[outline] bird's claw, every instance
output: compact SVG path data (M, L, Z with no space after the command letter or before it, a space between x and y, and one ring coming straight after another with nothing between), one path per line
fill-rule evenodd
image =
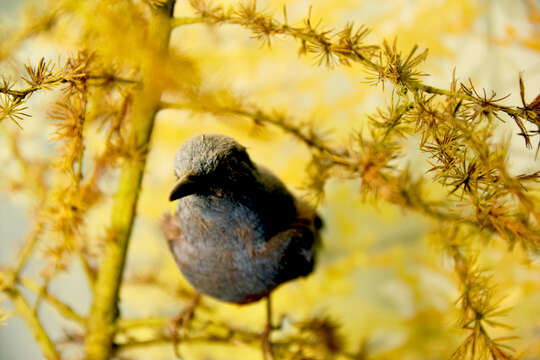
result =
M272 330L273 330L271 324L266 324L265 328L261 334L261 338L263 355L264 360L272 360L274 359L272 349L272 344L270 340L270 334Z
M270 337L271 332L274 328L272 325L272 314L271 299L270 294L268 294L266 304L266 321L267 319L266 325L261 335L261 341L263 356L263 360L272 360L274 359Z
M179 341L178 330L181 329L182 331L182 336L184 336L185 332L189 327L194 317L195 311L200 302L200 295L201 294L197 293L189 304L184 308L176 315L172 318L169 324L169 330L171 334L175 356L180 359L181 357L178 348Z

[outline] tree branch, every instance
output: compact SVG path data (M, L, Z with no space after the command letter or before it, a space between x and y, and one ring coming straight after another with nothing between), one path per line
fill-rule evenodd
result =
M396 53L393 59L402 62L397 66L388 67L381 61L377 61L377 55L384 53L378 45L363 45L362 40L369 32L363 25L355 31L349 23L341 32L331 31L311 23L311 10L301 26L292 26L288 24L285 10L283 23L273 17L262 12L257 12L254 1L250 6L242 5L225 10L217 6L213 7L208 2L190 1L191 5L197 12L199 16L176 18L172 20L172 26L179 26L198 23L239 25L251 31L255 37L269 43L271 36L282 35L291 37L301 42L300 53L312 53L319 59L319 63L325 63L332 66L336 61L349 66L350 62L359 62L369 71L375 74L378 80L387 80L395 86L404 87L410 90L466 100L479 105L482 101L474 96L458 91L446 90L423 84L417 78L413 81L402 76L399 72L406 66L413 54L406 60L402 61L401 54ZM513 118L517 116L535 125L540 126L540 109L535 109L535 115L530 116L525 109L497 104L491 104L492 110L501 111ZM425 58L426 54L418 57L420 63ZM385 42L384 50L388 49ZM394 47L391 51L397 51Z
M77 313L68 305L62 302L57 298L46 290L41 287L29 278L24 278L19 280L21 284L46 300L62 315L66 318L73 320L78 323L82 325L86 324L86 319L82 316Z
M37 315L16 288L12 287L4 290L13 303L16 310L18 312L29 328L37 343L44 357L48 360L60 360L60 357L54 344L51 340L40 322Z
M135 146L135 151L141 155L125 159L121 172L117 191L115 195L108 242L104 251L103 258L96 278L94 297L88 320L85 348L87 358L94 360L105 360L111 357L113 349L113 342L118 314L119 291L122 279L130 237L135 216L137 203L145 167L146 155L149 144L162 90L159 83L159 65L150 60L141 66L145 86L134 95L131 123L131 132L129 136ZM171 31L169 18L172 16L175 0L168 0L162 8L156 9L150 33L155 42L158 51L163 57L167 57L167 50Z

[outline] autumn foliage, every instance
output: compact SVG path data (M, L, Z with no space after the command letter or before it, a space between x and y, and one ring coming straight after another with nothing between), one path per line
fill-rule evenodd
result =
M32 13L0 47L0 57L6 64L27 41L40 36L61 49L59 60L45 55L38 61L28 61L15 76L5 65L0 70L0 108L1 146L8 150L11 170L2 182L3 191L26 198L30 222L21 250L8 267L0 269L0 288L17 315L24 319L46 359L74 358L105 359L113 357L146 358L148 349L162 346L182 354L183 347L198 344L259 348L260 330L238 324L220 313L220 304L204 299L190 321L181 328L170 329L170 313L157 305L142 317L125 316L123 303L130 286L156 289L171 296L179 309L194 295L189 285L158 270L174 264L131 267L126 264L137 214L140 190L145 190L149 161L164 174L161 186L172 181L172 165L153 135L157 117L164 113L183 113L196 120L190 125L196 132L206 132L206 117L226 125L248 138L300 143L307 159L300 190L308 200L323 207L333 200L327 196L328 186L340 181L356 185L347 189L372 211L389 211L402 216L418 213L426 228L424 238L430 244L425 261L416 254L379 253L366 264L355 251L333 263L323 252L319 273L314 276L319 298L333 295L324 291L327 281L339 283L343 269L376 266L407 256L433 273L444 274L455 283L454 298L443 307L419 306L402 324L408 335L398 345L378 348L371 340L376 333L359 335L339 326L344 319L325 313L297 314L288 308L275 309L281 316L272 338L276 359L398 359L449 356L453 359L513 359L540 356L540 343L532 336L540 314L530 314L534 323L516 337L520 324L509 324L505 288L497 285L496 270L483 267L481 254L495 252L509 264L525 263L533 273L540 249L539 171L511 172L510 140L499 131L506 125L522 140L522 151L534 153L540 146L540 96L528 93L526 75L514 74L521 101L509 105L507 98L468 80L449 78L447 87L431 87L429 75L421 69L430 58L424 47L401 48L399 38L372 42L368 27L354 23L334 24L314 18L311 7L303 19L290 19L285 5L278 16L252 1L227 5L207 0L191 0L175 11L175 0L85 1L55 1ZM280 41L294 43L299 57L307 58L314 67L330 72L345 66L362 70L362 86L377 89L385 104L366 116L367 126L342 130L346 136L335 136L308 117L242 94L212 78L205 54L191 54L170 45L173 29L181 30L193 26L205 26L216 32L233 25L258 42L260 52ZM91 307L83 315L48 288L59 274L72 272L75 262L82 266L91 294ZM24 128L41 117L50 131L47 141L55 146L45 154L30 154ZM36 309L47 303L71 323L60 339L50 337ZM418 285L422 276L405 270L401 275L419 305L431 290ZM420 169L407 163L411 142L424 166ZM36 97L45 99L47 109L37 116L31 111ZM523 293L538 291L538 275L519 290ZM37 275L25 271L38 258L44 258ZM156 231L163 208L159 210L150 226ZM36 294L35 305L23 294L28 290ZM329 235L336 223L325 220ZM4 311L0 311L0 322L9 324ZM342 207L347 216L362 216ZM380 313L374 319L391 316Z

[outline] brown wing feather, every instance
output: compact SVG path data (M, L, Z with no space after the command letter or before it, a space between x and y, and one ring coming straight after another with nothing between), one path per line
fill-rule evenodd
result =
M168 243L170 249L173 250L173 244L176 243L176 245L183 241L183 235L177 220L176 217L169 214L165 214L161 221L161 229Z

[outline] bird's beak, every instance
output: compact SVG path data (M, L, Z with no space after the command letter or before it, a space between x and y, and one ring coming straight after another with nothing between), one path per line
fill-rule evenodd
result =
M189 175L185 175L176 182L169 196L169 201L173 201L181 198L187 196L196 192L199 186L197 181L193 177Z

